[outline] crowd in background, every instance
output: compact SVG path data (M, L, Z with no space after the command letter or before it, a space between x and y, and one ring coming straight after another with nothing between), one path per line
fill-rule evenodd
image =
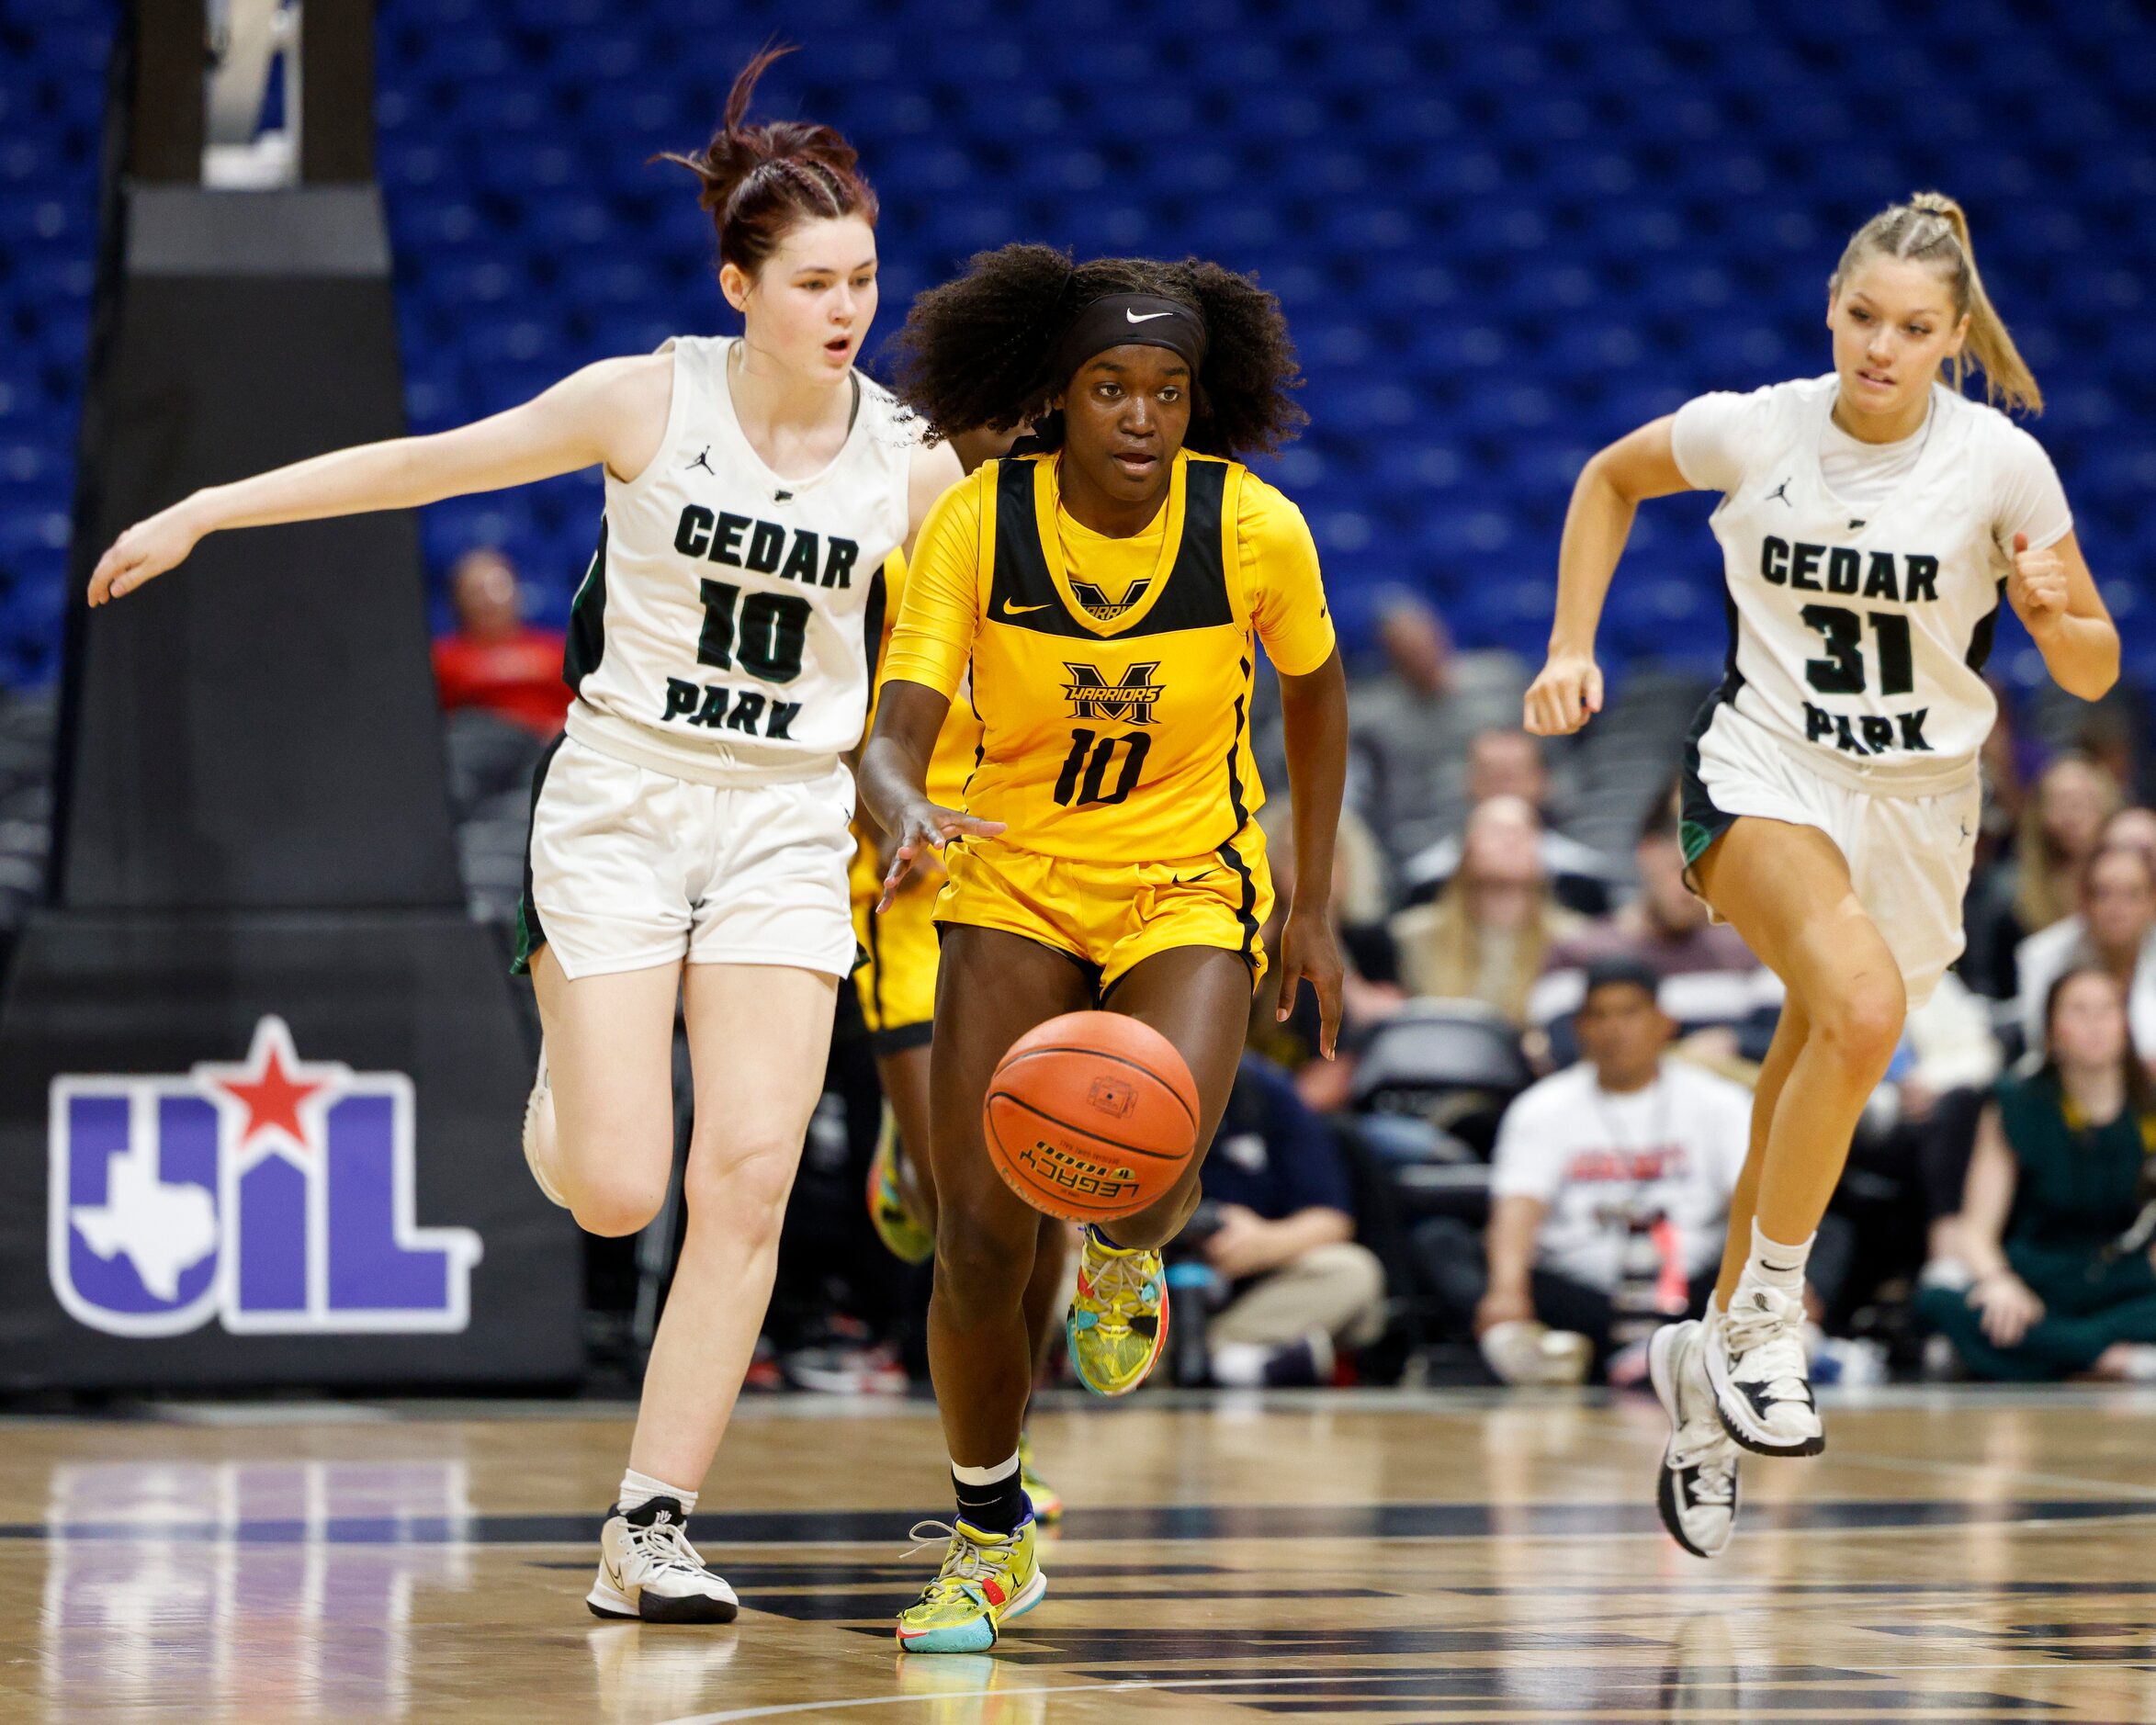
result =
M1331 897L1348 964L1339 1058L1318 1060L1311 998L1282 1023L1259 1000L1244 1073L1204 1175L1205 1201L1174 1254L1178 1381L1259 1385L1492 1374L1507 1382L1637 1381L1652 1327L1704 1304L1718 1265L1728 1202L1750 1140L1749 1087L1779 1011L1780 985L1686 886L1676 808L1682 725L1706 683L1646 715L1637 744L1597 759L1529 737L1518 721L1531 668L1506 650L1456 651L1433 608L1401 591L1379 607L1380 660L1351 679L1351 771ZM2156 1377L2156 1209L2142 1162L2156 1142L2156 1103L2139 1048L2156 1054L2156 813L2141 802L2140 717L2124 694L2038 742L2006 708L1983 758L1985 802L1962 964L1919 1012L1863 1123L1807 1290L1816 1378L1849 1381L1900 1370L1992 1378ZM864 1098L840 1037L823 1151L811 1144L790 1235L797 1242L774 1313L764 1381L897 1389L917 1370L921 1280L882 1263L855 1211ZM559 639L523 626L507 563L476 552L454 571L457 630L436 651L444 703L468 734L478 713L539 740L559 724ZM1269 784L1284 787L1276 716L1261 685L1252 725ZM1575 813L1631 786L1630 845ZM1265 811L1283 906L1293 880L1283 796Z
M1618 669L1609 707L1579 738L1544 745L1518 727L1530 667L1505 650L1456 651L1429 605L1403 592L1383 603L1374 662L1351 666L1351 765L1331 898L1348 965L1339 1059L1318 1060L1310 993L1284 1023L1257 1001L1244 1081L1207 1165L1207 1201L1180 1247L1173 1376L1187 1382L1629 1380L1653 1325L1699 1304L1748 1133L1748 1088L1779 1012L1780 986L1687 889L1672 796L1685 727L1712 683L1637 663ZM1924 1372L1995 1378L2156 1375L2156 1278L2150 1266L2156 1112L2145 1056L2156 1054L2156 829L2138 697L2126 686L2102 703L2010 701L1982 755L1985 798L1962 962L1918 1013L1858 1132L1846 1175L1811 1263L1815 1380ZM872 1064L841 990L841 1029L796 1194L761 1382L897 1391L920 1379L925 1273L888 1259L868 1225L861 1186L881 1114ZM472 914L507 932L521 892L530 772L565 710L560 636L525 622L514 569L496 552L478 551L450 573L456 627L436 645L451 797ZM52 700L18 694L0 708L0 942L40 893L50 840ZM633 1376L662 1299L678 1215L641 1240L590 1245L594 1352ZM1268 784L1282 790L1276 713L1261 682L1252 728ZM1283 795L1263 811L1283 905L1294 870Z

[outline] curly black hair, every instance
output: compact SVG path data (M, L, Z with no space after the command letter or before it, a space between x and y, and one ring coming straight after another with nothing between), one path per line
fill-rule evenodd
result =
M1207 328L1207 352L1194 387L1187 448L1222 457L1279 449L1308 421L1292 395L1303 379L1278 299L1251 278L1201 259L1099 258L1074 265L1067 253L1041 244L1014 243L973 256L964 275L917 298L896 343L897 389L939 438L981 426L1002 430L1030 421L1047 447L1061 442L1060 416L1047 413L1047 402L1067 386L1069 378L1053 375L1054 355L1082 307L1106 295L1144 294L1175 300L1196 310Z

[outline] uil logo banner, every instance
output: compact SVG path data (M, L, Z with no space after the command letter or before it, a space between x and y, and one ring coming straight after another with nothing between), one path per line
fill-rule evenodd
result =
M243 1064L201 1063L183 1076L58 1076L50 1086L49 1277L62 1306L81 1324L109 1334L143 1338L185 1334L215 1318L232 1334L463 1331L468 1323L468 1276L483 1252L479 1234L466 1227L418 1227L413 1220L413 1086L403 1073L356 1073L337 1062L300 1062L283 1020L263 1017Z

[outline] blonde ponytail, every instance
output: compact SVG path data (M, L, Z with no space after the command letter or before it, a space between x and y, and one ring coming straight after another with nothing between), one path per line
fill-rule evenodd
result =
M1970 320L1963 353L1947 362L1950 382L1959 391L1972 364L1983 372L1987 400L2008 411L2040 413L2044 405L2039 387L1984 288L1975 260L1967 215L1956 200L1940 192L1914 192L1905 204L1891 206L1862 226L1850 240L1829 286L1835 288L1862 257L1876 254L1912 259L1937 266L1953 294L1957 313Z

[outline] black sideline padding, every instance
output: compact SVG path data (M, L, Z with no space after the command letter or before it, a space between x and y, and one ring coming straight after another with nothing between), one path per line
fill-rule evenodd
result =
M535 1189L518 1143L532 1064L499 938L468 916L453 840L414 520L395 513L215 535L177 571L93 614L83 598L96 557L122 528L200 487L405 429L380 198L364 175L368 89L330 92L310 69L309 111L333 123L309 166L346 183L263 193L208 192L186 184L189 128L157 106L201 101L199 0L190 38L175 38L172 0L140 0L119 39L107 135L103 244L74 518L50 903L25 928L0 1003L0 1389L563 1382L582 1370L581 1246L572 1222ZM369 6L356 6L328 41L310 67L365 69Z

